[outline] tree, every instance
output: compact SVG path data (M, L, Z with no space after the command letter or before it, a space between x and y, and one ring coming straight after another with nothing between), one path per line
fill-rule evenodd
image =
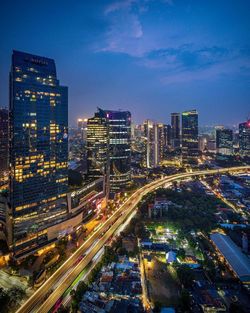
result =
M245 311L242 306L238 303L231 303L229 309L229 313L244 313Z
M191 286L194 279L194 275L192 270L186 265L177 265L177 270L176 268L177 274L177 275L181 283L182 284L186 287L190 287Z
M186 253L185 250L186 249L180 248L178 252L178 257L182 258L181 259L185 258Z
M0 312L5 312L7 311L7 307L10 299L9 296L5 290L6 289L0 288Z
M183 312L190 312L191 301L189 291L187 289L183 289L181 292L179 300L179 305L182 313Z
M8 299L9 297L8 306L11 307L13 309L15 309L19 303L23 298L25 294L25 292L22 288L18 287L13 287L7 290Z
M81 298L86 291L88 290L88 286L84 281L80 281L77 286L75 294L75 297L78 303L81 299Z

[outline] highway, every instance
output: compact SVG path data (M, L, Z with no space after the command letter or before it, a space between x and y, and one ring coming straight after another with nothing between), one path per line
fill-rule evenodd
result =
M190 177L197 176L221 174L229 172L241 172L243 173L250 169L250 166L244 166L240 167L234 167L221 169L197 171L189 173L182 173L163 177L152 182L142 187L136 191L116 210L114 214L107 219L78 249L68 260L64 262L61 266L18 310L17 313L39 312L48 313L65 291L92 260L98 252L113 235L119 226L123 224L134 210L144 195L162 186L167 183L185 179ZM83 257L79 263L79 257ZM88 249L93 245L93 249ZM59 280L61 284L57 284Z

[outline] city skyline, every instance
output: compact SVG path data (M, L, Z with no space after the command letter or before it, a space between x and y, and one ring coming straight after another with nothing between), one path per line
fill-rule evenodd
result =
M153 313L250 312L250 74L250 2L246 0L197 1L193 0L128 0L50 1L37 2L13 0L0 5L0 34L4 44L0 52L0 312L9 313L77 313Z
M157 121L165 123L169 121L171 112L180 112L195 108L199 111L200 125L215 124L233 125L246 120L249 115L249 43L249 32L250 24L247 14L250 5L246 0L236 4L232 1L222 1L215 6L211 3L196 4L192 1L185 3L178 1L109 1L105 3L98 1L70 4L65 1L60 2L60 7L56 2L48 4L50 8L48 12L46 3L38 9L27 1L21 4L15 1L15 5L5 3L1 12L1 29L8 29L2 37L5 43L0 56L2 65L0 71L0 105L8 107L8 80L9 56L13 49L50 57L57 60L59 74L62 84L69 86L69 126L75 125L78 117L90 117L98 106L110 109L130 110L135 123L141 122L150 116ZM41 24L36 22L46 14L46 23ZM13 23L8 22L13 15ZM18 26L19 36L15 35ZM64 21L69 20L70 27ZM56 9L57 19L53 14Z

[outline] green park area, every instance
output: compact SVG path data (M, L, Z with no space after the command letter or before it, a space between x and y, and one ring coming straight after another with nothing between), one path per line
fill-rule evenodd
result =
M154 203L155 198L165 198L171 202L168 209L164 214L160 221L163 222L167 221L169 226L184 233L201 231L207 233L216 226L217 221L215 214L218 208L225 205L222 201L212 196L185 190L178 192L174 190L161 188L143 197L143 198L139 205L139 210L144 219L147 220L148 212L148 205Z

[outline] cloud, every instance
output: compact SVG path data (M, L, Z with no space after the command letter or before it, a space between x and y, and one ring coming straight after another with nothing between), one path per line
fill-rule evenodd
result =
M139 20L135 14L125 13L121 15L113 17L112 23L109 29L105 35L105 45L102 47L98 47L96 51L99 52L107 52L128 54L132 56L137 56L141 55L140 49L138 49L138 43L143 36L143 31L142 26Z
M209 37L205 38L203 33L195 33L183 27L184 23L176 24L171 20L172 10L178 10L172 7L174 4L172 0L126 0L122 1L116 1L108 5L104 10L104 14L109 22L108 30L103 35L103 40L98 42L94 52L101 52L122 54L130 56L138 65L158 73L159 79L163 84L176 83L184 82L194 80L206 80L220 78L224 75L248 75L250 50L249 46L238 48L234 45L226 44L223 46L219 44L207 44ZM167 6L170 7L168 18L162 18L159 12ZM157 5L161 1L161 6Z
M231 50L221 47L211 47L207 48L202 48L198 50L192 51L188 57L182 57L182 53L179 52L175 59L174 66L168 67L165 63L165 72L159 80L164 84L188 83L194 81L210 81L220 79L232 80L233 79L240 76L246 78L250 77L248 69L250 68L250 61L249 57L243 56L239 50Z
M145 34L142 20L145 14L152 14L149 9L151 4L167 4L168 6L174 3L170 0L124 0L122 1L116 1L109 4L104 10L104 14L110 25L108 29L103 36L103 40L96 45L95 52L105 52L120 53L135 57L141 57L152 50L165 47L166 41L162 38L164 35L161 29L158 30L156 35L156 29L150 30ZM161 44L164 40L164 45Z
M114 2L110 4L105 8L104 13L107 15L114 12L130 8L132 4L137 2L137 0L123 0L125 1L120 1Z

